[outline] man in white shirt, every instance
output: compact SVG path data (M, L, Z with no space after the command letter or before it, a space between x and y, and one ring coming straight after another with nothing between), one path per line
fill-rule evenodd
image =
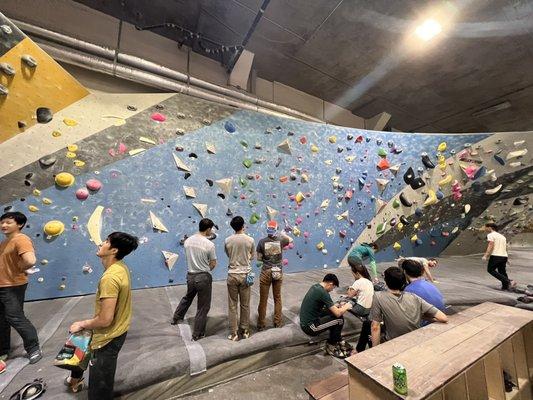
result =
M509 279L506 270L506 266L508 258L507 249L507 244L505 236L499 233L497 225L494 223L486 223L484 229L488 233L487 237L488 245L484 255L483 254L482 260L488 260L487 272L502 282L502 290L508 290L516 286L516 282Z
M187 311L195 297L198 296L197 310L192 337L194 341L198 340L204 337L207 320L207 315L210 309L212 289L212 277L211 272L215 267L217 263L214 243L207 238L211 236L214 225L212 220L205 218L199 222L199 232L188 238L184 243L185 250L188 268L187 281L187 293L181 300L175 311L171 324L175 325L183 320Z

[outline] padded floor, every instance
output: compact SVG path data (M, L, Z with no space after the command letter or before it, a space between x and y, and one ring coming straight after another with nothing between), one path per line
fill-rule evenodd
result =
M125 344L120 354L115 387L117 395L129 393L154 385L153 398L157 398L156 384L180 377L187 377L192 373L201 371L204 365L207 369L238 359L250 363L252 354L272 354L269 362L274 363L283 359L283 349L292 356L310 351L308 347L300 345L307 343L310 339L299 329L297 317L301 300L311 284L320 280L327 270L316 270L285 275L283 285L283 297L284 327L254 333L249 339L238 342L227 341L227 295L225 282L215 282L213 286L213 299L207 327L207 337L197 342L190 342L188 324L192 324L196 306L193 302L184 325L175 327L169 324L174 305L185 294L186 286L138 290L133 293L134 313L132 324ZM26 312L39 331L44 353L44 359L35 365L27 365L19 336L13 333L13 352L8 363L8 369L0 381L1 396L10 395L21 387L35 378L43 377L48 385L46 399L86 398L86 392L67 395L63 383L66 372L51 365L53 359L66 339L68 328L73 321L92 316L94 296L76 297L26 303ZM440 258L440 266L432 272L449 305L472 305L487 301L515 305L518 294L497 290L500 283L486 273L486 263L478 256ZM533 284L533 271L530 260L533 256L533 248L522 248L511 251L509 276L522 284ZM339 275L341 287L332 297L339 296L352 281L349 269L332 270ZM251 304L253 333L257 316L258 287L254 286ZM357 334L361 323L352 316L348 316L345 333ZM196 386L202 386L202 379L213 380L209 373L200 373L193 378ZM237 375L244 372L236 362L234 367ZM381 272L392 263L384 263L378 266ZM224 380L231 379L231 373L224 373ZM269 304L268 313L272 314L273 306ZM265 356L255 357L264 363Z

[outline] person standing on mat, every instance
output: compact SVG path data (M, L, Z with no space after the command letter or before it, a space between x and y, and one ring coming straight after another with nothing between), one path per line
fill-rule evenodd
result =
M375 252L378 248L375 243L362 243L361 245L357 245L353 247L348 256L347 260L350 266L363 265L363 261L368 258L369 262L369 266L372 272L371 274L374 283L378 283L379 279L377 275L377 269L375 256Z
M37 331L33 325L26 317L24 313L24 305L25 293L28 285L27 270L34 266L36 259L34 248L31 239L21 232L27 221L26 216L19 212L7 212L0 217L0 229L6 238L0 244L0 361L4 361L8 358L10 350L10 332L12 326L22 338L24 347L27 353L31 365L42 359Z
M485 262L488 258L487 272L502 282L501 290L508 290L516 286L516 282L509 279L506 270L506 265L508 260L507 243L505 236L499 233L497 225L494 223L486 223L484 229L487 234L488 246L482 258Z
M427 280L431 282L435 282L435 281L430 271L430 268L434 268L438 266L438 260L434 258L412 257L401 257L397 259L398 267L403 268L402 266L403 262L407 260L411 260L420 263L423 268L423 272Z
M251 271L251 263L255 254L255 246L254 239L245 233L245 224L244 219L240 216L236 216L230 221L230 225L236 233L225 239L225 252L229 259L227 283L228 295L228 312L230 331L228 339L234 341L241 339L247 339L250 335L249 325L250 311L249 307L250 299L251 287L247 281L247 276ZM240 302L240 319L238 316L237 306Z
M260 297L258 309L258 318L257 327L258 331L264 330L266 325L266 312L270 285L272 288L274 303L274 327L278 328L282 326L282 308L281 289L283 277L282 268L282 256L283 248L294 240L287 236L284 232L278 233L278 225L276 221L271 220L267 222L267 236L259 241L256 249L258 265L261 267L260 282Z
M214 243L207 238L212 236L213 221L207 218L203 218L199 223L199 232L186 239L184 244L188 268L187 281L187 293L181 300L174 313L171 324L175 325L184 319L185 315L197 294L198 296L197 311L196 313L192 338L195 341L205 337L205 333L208 313L210 309L212 293L212 278L211 271L216 267L217 261Z
M75 322L70 326L70 332L74 333L84 330L92 330L93 334L90 346L91 354L88 396L88 400L110 400L114 398L114 381L118 355L125 341L131 320L132 312L131 279L128 267L122 260L139 246L137 237L121 232L112 232L98 248L97 255L101 260L105 271L100 279L96 294L95 313L92 319ZM65 382L73 392L79 392L83 387L83 370L72 372Z
M326 353L338 358L345 358L350 355L352 348L348 343L342 340L342 330L344 323L343 315L348 311L352 309L352 303L347 301L344 305L334 304L329 293L335 288L339 286L339 280L335 274L328 273L324 277L322 282L314 284L307 292L302 302L300 309L300 326L303 332L311 336L316 336L325 331L329 331L329 338L327 341L325 349Z

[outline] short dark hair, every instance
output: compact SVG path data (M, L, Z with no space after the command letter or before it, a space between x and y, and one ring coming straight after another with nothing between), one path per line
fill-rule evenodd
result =
M388 267L384 272L384 276L385 282L388 288L392 290L402 290L404 287L406 282L404 273L400 268L396 267Z
M245 224L244 218L240 216L237 216L233 217L230 223L230 225L235 231L239 231L242 230Z
M493 229L494 231L498 231L498 227L495 223L491 222L485 224L485 227L489 227Z
M17 225L21 225L21 228L23 228L27 221L27 217L22 213L17 211L15 212L7 212L0 216L0 221L6 219L14 219Z
M199 223L199 230L200 232L204 232L208 230L209 229L214 227L214 223L211 219L205 218L203 218Z
M408 259L407 259L402 262L401 267L407 275L408 276L412 278L417 278L423 275L424 270L422 265L417 261Z
M110 247L119 250L116 254L116 259L121 260L133 251L138 248L138 238L134 236L127 233L121 232L112 232L107 238L110 244Z
M328 282L332 283L337 287L339 287L339 281L336 275L331 273L329 273L325 275L323 279L323 282Z

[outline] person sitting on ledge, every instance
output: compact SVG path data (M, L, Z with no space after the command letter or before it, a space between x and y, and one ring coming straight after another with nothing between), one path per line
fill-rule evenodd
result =
M361 265L357 265L351 267L355 281L352 286L348 289L347 296L356 298L356 303L350 311L353 314L362 319L363 324L361 330L358 342L356 348L357 353L365 350L367 346L371 344L369 339L371 334L371 326L370 322L367 318L371 309L374 292L374 285L372 284L370 276L365 266Z
M375 292L370 314L371 326L372 345L375 346L379 345L381 340L381 323L384 323L386 330L385 336L386 340L390 340L419 328L422 317L433 322L440 322L444 323L448 321L447 316L441 311L413 293L403 292L402 290L405 285L405 277L403 271L397 267L389 267L384 273L384 278L388 291Z
M329 338L327 341L325 349L326 353L339 358L345 358L350 355L352 348L348 343L342 340L342 330L344 323L343 314L352 309L352 302L347 302L343 305L335 305L331 298L330 293L334 288L339 286L339 281L335 274L328 273L324 277L322 282L314 284L307 292L302 302L300 310L300 324L302 331L311 336L316 336L325 331L329 330Z
M430 268L434 268L438 266L438 260L435 258L412 257L411 257L401 257L397 259L398 267L403 268L402 266L405 261L409 260L417 262L421 264L425 278L431 282L435 282L435 281L430 271Z

